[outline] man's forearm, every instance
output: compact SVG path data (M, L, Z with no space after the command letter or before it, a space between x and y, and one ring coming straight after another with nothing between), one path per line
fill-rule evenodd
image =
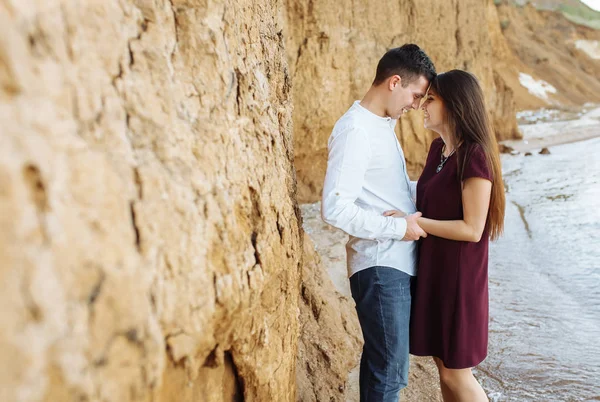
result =
M353 203L340 204L338 203L328 203L324 201L322 207L322 216L324 221L333 226L342 230L352 236L367 239L391 239L402 240L405 235L407 225L405 219L395 219L391 217L385 217L372 211L365 210Z

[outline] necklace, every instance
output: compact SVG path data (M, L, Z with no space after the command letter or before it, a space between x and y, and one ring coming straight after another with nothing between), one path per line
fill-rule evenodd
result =
M448 157L444 156L445 144L444 147L442 147L440 163L437 167L436 169L436 173L439 173L442 169L447 160L452 156L456 149L456 148L452 150L452 152L447 156Z

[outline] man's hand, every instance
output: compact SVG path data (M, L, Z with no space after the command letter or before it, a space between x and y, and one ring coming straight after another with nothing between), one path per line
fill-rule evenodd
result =
M407 220L407 228L403 241L414 241L419 240L420 237L427 238L427 233L417 224L417 219L422 216L422 212L416 212L416 213L409 215L403 218Z
M398 210L388 210L390 211L385 211L383 214L383 216L401 217L405 217L406 215L406 213L402 211Z
M417 212L411 215L407 216L405 212L398 210L390 210L384 212L383 215L387 217L388 216L399 218L405 218L407 222L407 228L403 241L413 241L417 240L421 237L427 237L427 233L417 224L417 219L422 216L422 212Z

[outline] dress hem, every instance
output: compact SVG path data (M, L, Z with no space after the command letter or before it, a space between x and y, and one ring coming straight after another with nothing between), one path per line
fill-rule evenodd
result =
M477 363L475 365L471 366L450 367L445 363L443 358L439 356L431 354L423 353L418 353L410 351L410 354L414 356L425 357L435 357L441 360L445 367L449 369L456 369L454 370L463 369L472 369L476 367L484 361L487 357L487 355Z

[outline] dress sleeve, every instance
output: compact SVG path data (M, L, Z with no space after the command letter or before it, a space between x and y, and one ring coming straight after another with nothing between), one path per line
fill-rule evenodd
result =
M477 177L486 179L492 181L493 179L493 175L491 170L488 164L486 156L481 146L479 145L475 145L472 150L469 157L466 162L463 173L463 181L473 177Z

